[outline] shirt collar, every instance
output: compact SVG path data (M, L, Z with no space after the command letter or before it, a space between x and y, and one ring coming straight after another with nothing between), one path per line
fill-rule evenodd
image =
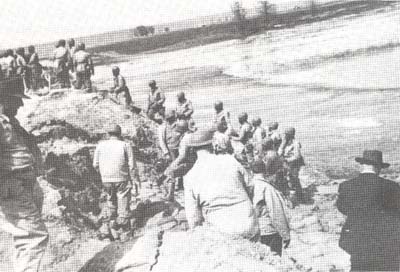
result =
M375 174L376 176L376 173L372 170L364 169L366 170L361 171L361 174Z
M0 114L0 118L6 120L9 124L10 122L10 118L7 116L3 114Z

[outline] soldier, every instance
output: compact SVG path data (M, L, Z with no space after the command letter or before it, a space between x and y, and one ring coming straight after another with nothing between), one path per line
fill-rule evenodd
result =
M5 77L8 78L9 78L15 75L15 74L17 67L16 61L13 55L13 51L12 49L8 49L2 59L2 69Z
M228 135L231 135L232 131L232 127L230 119L230 114L228 111L224 110L224 106L222 101L217 101L214 105L215 113L214 120L214 124L217 125L220 123L225 121L228 127L225 133Z
M74 55L76 51L75 41L72 37L68 42L68 50L69 56L68 67L71 72L74 72L74 64L73 66Z
M16 72L17 75L22 76L26 89L28 89L30 88L29 79L27 76L29 75L29 71L27 74L27 65L26 60L25 49L22 47L19 48L15 50L15 55L14 55L17 67Z
M184 120L188 121L191 120L191 117L194 111L193 108L192 103L190 100L186 99L185 94L184 92L180 92L179 94L178 92L177 99L178 101L176 109L177 118L180 120Z
M53 57L54 65L56 69L56 73L57 81L60 85L61 88L70 88L71 86L69 78L68 67L68 63L69 55L68 51L65 47L66 45L66 41L64 40L59 40L56 46Z
M213 145L214 153L218 155L219 154L233 154L233 148L230 139L228 135L226 135L226 132L228 128L228 127L226 122L224 118L222 121L217 124L217 130L214 134L213 139Z
M147 113L148 117L152 120L156 120L155 116L157 113L162 117L164 117L165 109L164 105L165 101L165 96L162 91L158 88L155 80L152 80L149 82L150 92L148 99L148 104Z
M26 62L25 57L25 52L24 48L20 47L15 52L15 57L17 68L17 75L23 75L25 71L27 65Z
M111 92L116 94L118 101L122 104L126 106L128 106L132 103L132 99L128 88L126 84L125 78L121 75L120 74L120 68L116 66L115 65L112 69L114 85L111 89Z
M270 122L268 125L268 135L267 133L268 138L272 140L273 142L274 148L277 152L279 148L282 141L281 137L278 131L279 123L275 122Z
M24 94L24 87L21 78L16 78L6 86L3 81L0 90L0 169L1 176L0 191L0 215L3 229L13 235L13 241L16 251L14 258L14 268L16 272L30 271L34 272L38 272L41 260L48 242L48 233L45 225L41 218L41 211L42 199L36 198L36 188L34 197L33 192L36 182L36 177L41 174L43 170L41 153L35 142L34 136L28 133L19 123L15 117L19 108L23 106L23 102L22 98L27 98Z
M278 155L284 159L287 169L289 172L289 184L291 188L295 190L298 201L303 201L303 193L302 188L299 177L300 168L305 165L303 157L301 153L301 145L295 138L295 128L291 127L286 129L284 134L284 138L280 147L279 146Z
M239 115L238 119L240 126L239 135L237 136L232 137L233 140L240 141L245 147L252 136L252 127L248 121L248 114L244 112Z
M83 89L81 88L87 89L90 91L92 87L91 79L91 75L94 75L94 67L92 59L89 53L85 51L85 45L84 43L80 43L77 48L77 50L75 54L74 55L74 65L76 73L76 81L75 88L78 89Z
M40 63L39 62L39 57L37 53L35 51L35 47L32 45L28 47L29 56L28 65L29 70L29 74L31 77L30 82L30 86L34 91L38 90L41 86L41 81L42 67Z
M258 117L252 121L253 129L254 127L253 134L253 144L262 143L266 136L266 132L264 128L261 126L262 122L261 118Z

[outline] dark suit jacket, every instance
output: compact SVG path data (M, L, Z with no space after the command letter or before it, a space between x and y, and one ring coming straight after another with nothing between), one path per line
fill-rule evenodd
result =
M346 222L342 229L339 245L347 252L352 255L358 255L375 257L391 254L400 254L400 186L395 182L381 178L376 174L361 174L356 178L343 182L339 187L339 196L337 202L337 207L341 213L347 216Z

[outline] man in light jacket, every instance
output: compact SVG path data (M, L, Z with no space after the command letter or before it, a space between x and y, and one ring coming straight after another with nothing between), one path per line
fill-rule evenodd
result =
M140 181L132 148L129 144L121 140L121 127L117 125L108 132L109 139L99 143L95 151L93 165L97 169L99 169L105 191L107 195L107 204L102 213L103 217L103 225L100 231L100 238L110 237L111 228L116 229L122 228L124 230L129 230L129 206L132 184L132 177L136 182L136 184L140 184ZM113 237L114 239L119 237Z
M259 230L257 221L251 200L252 187L246 171L235 159L232 155L216 155L212 153L212 144L214 129L200 129L192 134L188 146L192 147L196 151L197 159L193 167L185 177L185 210L190 229L200 225L208 225L222 232L252 240L258 240Z
M252 168L254 175L252 180L254 184L254 195L253 202L256 212L260 229L260 242L270 247L272 251L281 256L282 254L282 241L286 249L290 242L290 230L288 217L285 208L285 202L280 192L271 184L267 180L265 175L266 171L265 163L261 160L258 160L253 163Z

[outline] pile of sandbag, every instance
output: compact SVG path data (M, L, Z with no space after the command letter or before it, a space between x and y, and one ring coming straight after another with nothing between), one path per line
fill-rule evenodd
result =
M133 248L117 263L115 270L119 272L139 272L143 271L166 272L178 271L193 272L211 272L215 271L224 272L234 272L244 271L248 272L271 271L303 271L303 268L287 258L281 258L271 253L268 247L259 243L253 243L244 239L230 236L211 229L207 227L199 227L192 231L184 232L158 232L152 231L140 238Z

